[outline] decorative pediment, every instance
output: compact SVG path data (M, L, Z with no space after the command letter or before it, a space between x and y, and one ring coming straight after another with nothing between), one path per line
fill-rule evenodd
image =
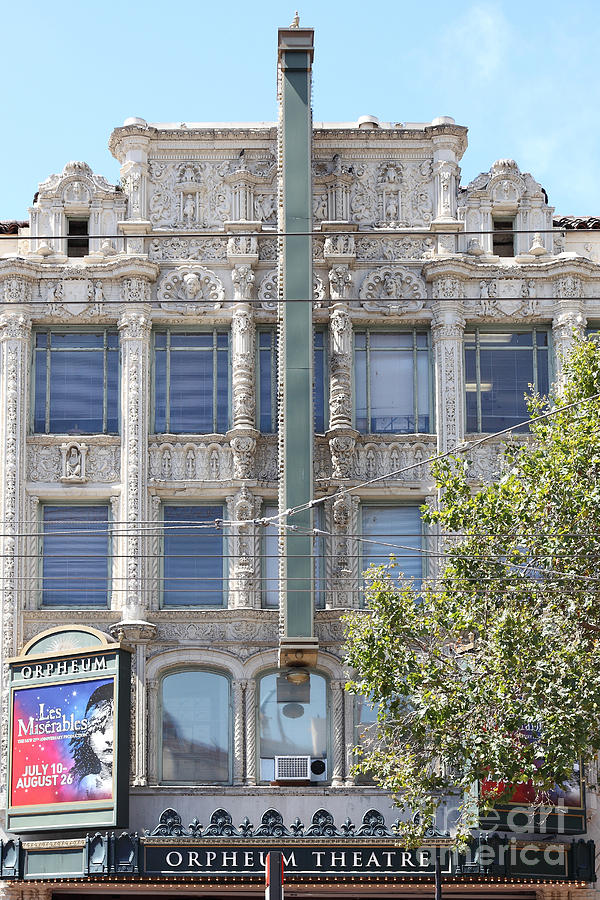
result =
M120 189L116 186L111 184L102 176L94 174L87 163L74 161L66 164L61 175L53 174L40 184L37 197L37 202L44 200L57 200L62 201L66 208L73 207L87 207L95 199L111 199L122 196Z

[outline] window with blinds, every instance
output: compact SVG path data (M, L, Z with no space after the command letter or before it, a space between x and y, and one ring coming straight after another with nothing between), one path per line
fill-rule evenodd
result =
M223 527L214 523L223 518L223 506L165 505L163 509L163 581L162 602L164 607L220 607L225 605L226 591L226 548Z
M464 335L466 406L466 427L468 432L494 433L517 425L528 418L525 396L530 393L530 384L542 394L547 394L549 387L549 337L547 329L532 329L525 331L501 333L476 329ZM528 430L526 425L518 430Z
M275 329L259 329L257 337L257 421L259 430L263 433L275 433L277 429L277 337ZM326 332L317 328L314 333L313 354L313 403L314 429L316 433L324 433L327 427L326 404L327 383Z
M418 588L424 575L421 549L423 544L422 522L419 506L363 505L361 511L362 536L361 547L361 572L365 572L370 565L379 566L390 564L390 556L394 556L394 561L397 565L393 577L397 577L401 572L407 578L412 578L414 585Z
M364 330L356 332L354 337L355 389L355 422L357 430L363 433L427 433L431 432L432 384L428 332L414 330L403 332Z
M154 332L154 432L159 433L225 433L229 427L230 360L229 333L219 329L203 332L182 332L171 328Z
M34 432L39 433L66 433L70 434L119 433L119 350L117 331L99 329L92 331L72 331L46 330L35 333L34 358Z
M262 538L262 570L261 583L262 605L266 608L279 608L279 531L275 524L264 526ZM323 535L317 535L313 539L314 576L315 580L315 608L320 609L325 608L325 539ZM323 514L323 506L318 506L313 509L313 522L315 528L322 530ZM276 516L278 512L278 506L266 505L263 511L263 516L268 519Z
M109 507L105 505L74 505L64 506L44 505L42 509L41 566L41 598L43 607L106 607L109 599L110 544L109 533Z

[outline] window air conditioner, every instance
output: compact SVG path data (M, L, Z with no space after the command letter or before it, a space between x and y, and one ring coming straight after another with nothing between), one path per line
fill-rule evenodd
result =
M327 780L327 764L325 759L319 758L312 758L309 756L288 756L275 756L275 781L290 781L288 782L300 781L323 782Z

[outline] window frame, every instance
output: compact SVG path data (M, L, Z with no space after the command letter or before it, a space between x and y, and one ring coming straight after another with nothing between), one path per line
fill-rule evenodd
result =
M322 670L311 668L307 670L310 675L316 675L324 679L325 685L326 750L327 772L327 780L313 784L309 787L316 789L330 785L333 775L333 754L334 750L333 729L333 709L331 683L330 674ZM271 783L261 778L261 750L262 740L260 724L261 682L266 676L282 674L282 669L270 667L255 674L255 707L256 763L257 785L263 785ZM308 755L306 754L284 754L288 755Z
M184 665L168 669L161 674L159 681L157 712L158 725L157 770L157 780L159 785L171 786L178 785L221 785L228 786L233 784L234 754L234 740L233 693L233 679L231 673L225 670L210 666L190 665ZM188 672L199 672L217 675L224 678L227 682L229 695L227 729L228 739L227 743L228 761L228 781L208 781L204 782L190 781L176 781L166 780L163 776L163 715L164 711L163 692L163 685L165 680L172 675L182 674Z
M395 435L402 434L435 434L435 382L434 359L432 348L431 328L416 326L406 328L363 325L357 325L353 328L352 349L352 379L353 427L361 434ZM427 339L428 412L430 432L421 432L417 430L397 432L387 431L371 431L370 350L370 335L376 333L400 334L412 334L413 338L412 354L413 398L412 408L416 427L419 419L418 406L419 395L418 388L418 377L417 362L419 349L416 345L417 333L425 334ZM357 391L356 336L362 332L366 335L365 348L365 367L366 383L365 387L366 401L366 416L367 430L361 431L357 426Z
M421 511L422 503L416 503L410 499L401 500L396 502L388 499L378 501L377 499L361 500L358 519L358 529L360 538L359 563L359 583L358 590L360 607L364 606L364 587L365 555L364 551L365 545L362 538L366 537L363 524L363 509L368 508L406 508L417 509L419 513L421 544L420 550L417 550L415 556L421 559L421 573L419 581L421 585L429 578L428 552L427 542L430 533L424 520ZM390 549L389 557L394 552Z
M38 527L37 550L38 561L37 572L37 608L48 610L64 610L68 609L87 610L112 609L113 579L114 537L112 529L113 524L111 504L109 500L80 499L69 503L59 503L60 497L56 500L50 499L41 501L38 505L37 516ZM106 603L99 606L67 604L62 605L56 604L45 605L43 601L44 593L43 587L44 577L44 540L46 536L44 516L44 509L48 507L71 508L92 507L90 506L103 507L107 509L107 576Z
M232 352L231 329L228 325L218 325L196 328L183 325L172 326L168 324L163 326L157 323L152 330L151 359L151 381L150 390L151 400L150 433L154 435L176 435L225 434L232 427ZM213 334L212 361L213 380L212 384L213 406L212 431L171 431L170 412L170 338L172 334L187 334L191 335L208 334ZM217 347L217 334L225 334L227 338L227 416L226 429L222 432L217 430L218 424L217 395L217 354L220 348ZM167 337L165 348L165 431L156 431L156 397L157 393L156 336L160 333L166 333ZM176 352L190 352L199 348L176 348Z
M554 358L553 335L551 326L544 324L535 324L528 327L511 327L505 328L496 325L482 326L475 324L473 326L467 325L464 330L463 337L463 368L464 374L463 411L466 434L492 434L496 432L486 432L481 429L482 422L481 399L480 353L479 334L533 334L532 347L522 349L531 351L533 363L534 387L537 390L537 370L538 366L536 336L537 332L545 333L547 337L547 344L545 348L547 354L548 382L550 388L555 376ZM467 364L466 360L467 346L467 335L475 335L475 374L477 417L477 431L469 431L467 427L468 422L467 407ZM527 410L524 410L524 418L528 418ZM517 433L528 434L528 430Z
M56 326L38 327L33 330L32 339L30 373L31 371L31 383L29 405L30 433L43 435L62 434L73 436L95 435L100 434L117 436L121 434L121 377L122 361L121 345L118 328L101 324L96 327L78 326L74 327ZM51 373L51 334L90 334L103 332L103 388L102 409L103 431L50 431L50 412L51 408L50 395ZM116 353L117 367L116 402L117 431L107 431L108 411L108 395L107 397L109 351ZM43 431L36 431L35 417L37 393L37 378L36 374L38 353L43 351L46 359L46 374L44 396L45 415ZM37 338L41 334L48 335L46 348L36 348ZM108 348L108 334L115 334L117 338L117 347ZM94 348L80 348L77 352L89 351ZM54 352L63 352L56 349Z
M202 503L198 502L181 500L172 501L162 499L160 506L160 542L159 589L159 610L201 610L205 609L216 610L228 608L229 590L229 532L227 528L222 526L223 553L222 558L222 601L220 605L191 604L182 606L165 604L165 542L164 513L165 507L191 507L205 508L209 506L220 506L225 515L226 505L224 501L211 503L206 501Z

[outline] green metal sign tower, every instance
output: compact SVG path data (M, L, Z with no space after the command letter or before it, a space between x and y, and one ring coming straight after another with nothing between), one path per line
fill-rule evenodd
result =
M279 187L279 230L281 234L279 252L279 301L280 426L279 432L280 512L303 506L313 498L313 348L312 304L313 292L312 248L312 184L311 171L312 149L311 72L314 49L314 31L298 27L297 15L292 27L278 30L278 90L279 112L278 155ZM284 528L280 543L280 605L282 622L279 660L281 666L307 666L316 663L317 644L314 634L314 570L312 529L313 519L312 510L308 508L282 519L283 525L294 526L294 530Z

